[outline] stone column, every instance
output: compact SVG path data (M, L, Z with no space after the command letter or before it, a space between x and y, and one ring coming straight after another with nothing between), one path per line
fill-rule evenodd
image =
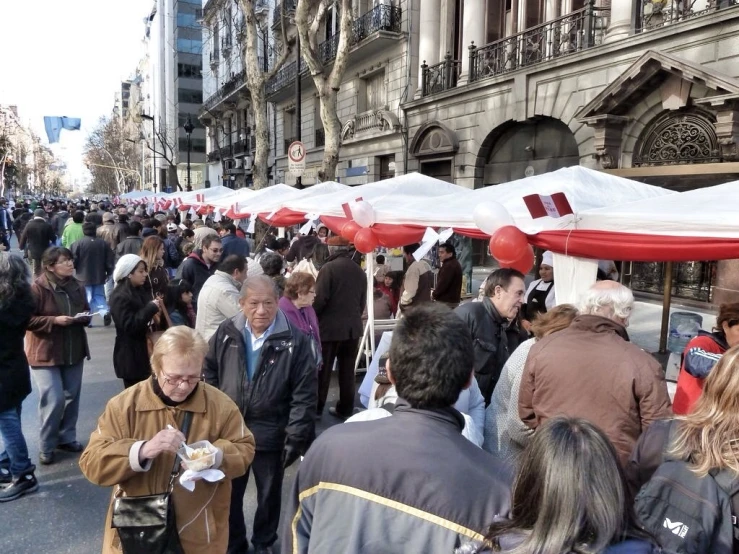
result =
M420 5L419 51L419 76L416 97L420 97L422 93L423 79L421 64L434 65L440 61L439 56L440 28L441 6L440 0L421 0Z
M612 0L611 4L610 21L604 42L608 43L628 37L632 30L633 13L636 8L636 0Z
M462 72L460 80L460 84L464 84L468 82L469 72L469 64L470 60L468 48L473 41L477 47L481 47L485 45L485 14L486 4L485 0L464 0L463 19L463 35L462 62Z

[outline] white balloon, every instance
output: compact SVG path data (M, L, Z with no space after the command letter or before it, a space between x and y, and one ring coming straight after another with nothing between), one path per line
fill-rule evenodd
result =
M363 200L350 203L350 208L354 221L362 228L370 227L376 223L376 215L373 206L368 202Z
M489 201L477 205L473 212L473 219L477 227L488 235L492 235L501 227L514 224L513 217L501 203L493 201Z

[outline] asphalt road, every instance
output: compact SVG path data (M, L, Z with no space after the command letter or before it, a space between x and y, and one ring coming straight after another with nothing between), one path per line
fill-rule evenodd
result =
M38 465L38 395L34 385L34 391L23 403L23 430L28 443L31 459L37 466L36 475L40 483L39 491L9 503L0 505L3 527L0 533L0 554L89 554L101 552L103 527L111 489L93 485L84 478L78 467L78 455L58 452L56 464L48 466ZM96 317L94 322L96 326L87 330L92 359L85 363L80 412L78 424L78 440L86 444L108 400L123 390L122 383L115 377L112 366L112 355L115 332L113 327L103 327L100 318ZM245 509L249 536L255 508L256 492L251 481L245 499ZM286 472L283 490L283 500L287 499L298 463ZM319 432L339 422L325 411L321 420L317 423ZM335 382L331 390L330 399L336 399L338 392ZM287 519L283 511L282 524Z

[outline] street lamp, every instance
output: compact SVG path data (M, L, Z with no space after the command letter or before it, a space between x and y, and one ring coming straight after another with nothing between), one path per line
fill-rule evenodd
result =
M192 190L191 183L191 167L190 163L191 145L191 134L194 129L194 125L193 125L189 116L184 126L184 129L187 135L187 185L186 189L188 192Z
M153 116L141 113L141 118L152 121L152 145L151 149L153 153L153 172L152 170L153 177L153 181L152 185L153 187L153 191L155 194L157 190L156 175L156 152L155 147L156 141L155 120Z

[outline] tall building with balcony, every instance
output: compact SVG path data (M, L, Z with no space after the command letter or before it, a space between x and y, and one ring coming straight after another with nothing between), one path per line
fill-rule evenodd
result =
M354 19L349 60L337 97L338 115L342 123L340 159L336 176L344 184L359 185L393 176L404 167L405 142L401 126L401 104L411 98L409 67L415 57L411 48L410 18L412 2L408 0L385 1L369 0L354 0L352 6ZM306 148L306 169L302 176L302 184L314 184L322 160L325 137L316 90L305 63L296 54L267 85L269 100L275 104L275 121L276 177L279 183L294 184L297 178L288 171L287 148L297 137L297 117L296 78L301 79L300 114L300 137ZM319 43L319 57L329 72L337 50L339 15L332 7L321 30L323 40ZM288 23L295 10L295 0L283 0L273 12L272 27L278 29L283 11Z
M189 143L191 188L202 188L205 182L206 143L205 130L198 117L203 102L201 4L200 0L156 0L151 13L147 20L147 40L149 44L149 81L145 86L146 94L141 113L154 118L153 128L150 119L142 120L141 125L146 136L156 135L153 141L157 151L150 156L156 169L154 182L159 186L158 190L175 189L175 181L184 191L187 181L188 137L184 127L189 118L194 127Z
M739 11L737 0L483 0L420 0L418 87L415 98L403 104L408 123L409 168L473 188L493 185L578 164L680 191L737 179L739 164ZM676 264L674 288L678 297L718 304L736 294L736 262L692 262ZM635 290L661 294L664 271L663 264L627 264L624 271Z
M237 188L252 185L252 164L253 154L256 149L256 141L252 129L254 120L245 83L245 66L243 58L243 42L245 38L245 20L238 3L227 0L208 0L203 9L203 87L205 99L200 114L200 120L207 126L207 180L212 186L221 185ZM267 0L255 2L255 14L260 25L262 45L259 55L262 64L268 64L272 41L272 32L268 25L271 5ZM273 159L271 148L269 164L272 167ZM270 107L269 121L274 120Z

